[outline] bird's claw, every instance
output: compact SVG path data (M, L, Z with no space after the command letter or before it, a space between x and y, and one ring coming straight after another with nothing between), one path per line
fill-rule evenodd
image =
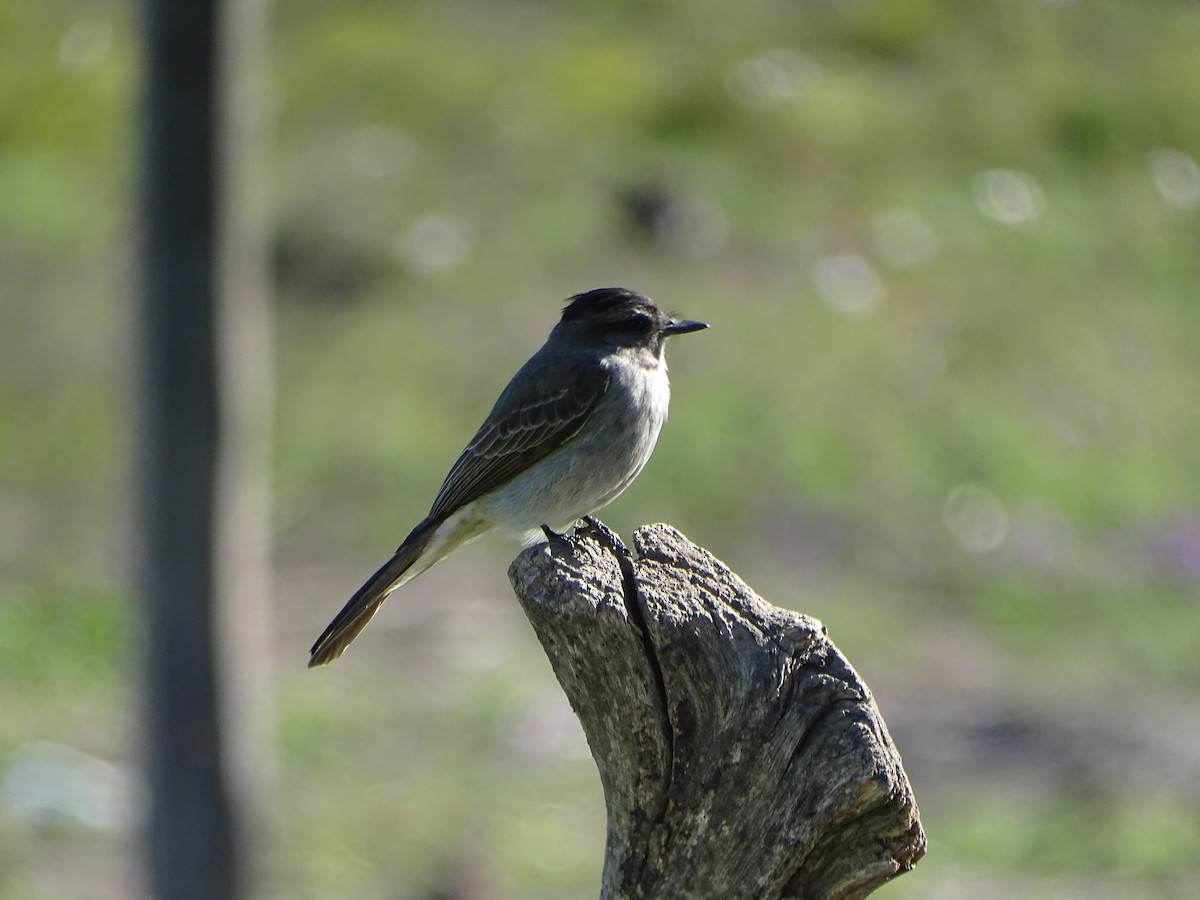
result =
M594 516L588 515L582 517L585 526L576 529L576 534L590 534L598 538L601 543L607 546L619 555L627 559L632 559L632 554L617 534Z
M576 527L570 536L553 531L547 524L539 526L550 545L566 551L574 551L576 538L584 536L593 536L603 545L608 547L621 557L632 561L632 554L617 534L603 523L591 515L582 516L583 525Z
M574 551L574 546L572 540L567 535L553 531L548 525L544 524L540 526L546 538L549 545L565 551Z

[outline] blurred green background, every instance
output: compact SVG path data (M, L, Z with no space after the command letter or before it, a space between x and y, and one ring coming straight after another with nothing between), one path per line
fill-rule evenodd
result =
M592 898L598 884L605 823L599 783L580 731L512 597L504 571L516 548L485 539L405 589L337 666L306 672L307 647L333 613L424 513L443 475L511 373L540 344L568 294L599 285L626 284L713 329L672 345L673 411L652 464L603 519L619 531L667 520L723 559L769 600L818 616L873 689L913 781L929 840L928 857L880 898L1186 898L1200 881L1200 6L1185 0L1021 0L1000 4L920 0L718 3L321 2L282 0L273 8L270 182L278 309L278 408L274 458L279 772L266 883L278 898ZM132 371L140 55L135 10L111 0L0 1L0 899L136 897L138 607L131 593Z

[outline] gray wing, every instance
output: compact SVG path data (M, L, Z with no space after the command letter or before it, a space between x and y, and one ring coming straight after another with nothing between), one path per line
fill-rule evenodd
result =
M527 363L503 392L489 416L451 469L430 511L429 518L440 522L463 506L507 482L569 441L583 426L609 385L609 375L595 358L586 358L545 363L538 354Z

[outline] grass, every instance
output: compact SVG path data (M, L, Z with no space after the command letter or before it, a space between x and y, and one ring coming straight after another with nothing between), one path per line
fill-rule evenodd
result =
M486 543L416 582L336 670L302 673L303 649L343 596L410 528L504 380L541 340L569 292L623 282L714 328L671 348L675 406L653 463L604 518L625 532L644 521L668 520L721 556L768 598L818 615L875 689L896 734L955 727L920 717L957 684L985 711L1026 710L1036 723L1089 715L1161 748L1198 714L1195 535L1200 369L1195 364L1198 187L1186 164L1200 146L1200 19L1188 3L1009 4L985 10L937 0L804 6L766 2L735 18L719 3L667 5L285 4L275 11L272 71L277 101L271 168L279 317L277 455L279 806L268 876L277 896L427 896L442 885L487 898L593 896L604 834L600 788L545 663L506 593L507 547ZM137 36L124 6L1 3L0 246L3 332L21 336L0 357L0 772L34 740L54 740L115 761L135 758L136 607L130 586L129 495ZM1083 792L1068 778L1027 784L1044 759L1030 756L1008 782L983 768L912 751L931 855L881 896L949 896L968 883L995 897L1180 896L1196 874L1194 780L1164 795L1159 778L1123 783L1146 759L1131 749L1106 785ZM0 900L127 895L135 837L4 822ZM693 216L660 240L638 235L620 195L634 185L659 189ZM69 854L73 878L48 875Z

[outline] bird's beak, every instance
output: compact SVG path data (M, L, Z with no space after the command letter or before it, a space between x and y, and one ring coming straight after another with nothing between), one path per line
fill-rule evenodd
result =
M663 330L664 336L670 336L688 333L706 329L709 327L707 323L691 320L678 320L672 319Z

